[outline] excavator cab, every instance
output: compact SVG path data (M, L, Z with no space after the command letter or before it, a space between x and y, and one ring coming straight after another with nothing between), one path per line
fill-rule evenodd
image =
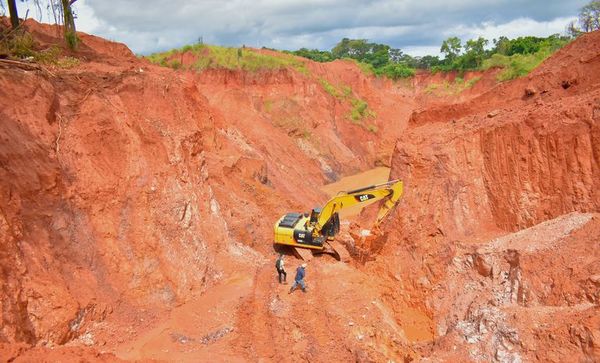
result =
M314 208L313 208L310 214L310 223L313 224L317 222L321 213L322 209L323 208L316 207Z

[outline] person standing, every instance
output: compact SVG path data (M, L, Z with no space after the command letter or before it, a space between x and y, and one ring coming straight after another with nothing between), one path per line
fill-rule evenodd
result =
M296 272L295 281L290 290L289 293L291 293L295 290L297 286L300 286L303 292L306 292L306 286L304 280L306 274L305 270L307 266L307 264L305 263L303 264L297 268Z
M278 273L279 283L282 284L282 283L286 284L287 274L285 270L284 262L284 258L283 254L280 254L276 261L276 268Z

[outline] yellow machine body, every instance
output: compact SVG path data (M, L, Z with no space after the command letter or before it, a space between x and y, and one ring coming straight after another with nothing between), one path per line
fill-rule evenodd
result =
M403 193L403 181L395 180L385 183L366 187L346 192L340 192L329 200L322 208L315 208L309 213L288 213L280 218L274 225L274 240L275 244L319 250L323 250L325 241L332 239L339 231L339 211L345 208L357 205L364 207L380 200L384 200L379 210L376 225L380 224L395 206Z

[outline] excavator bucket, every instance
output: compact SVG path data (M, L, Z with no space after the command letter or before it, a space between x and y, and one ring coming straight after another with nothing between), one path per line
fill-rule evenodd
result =
M377 218L375 225L378 226L386 217L390 212L396 205L398 201L401 197L403 193L403 182L399 180L391 181L389 187L393 192L391 196L387 198L379 210Z

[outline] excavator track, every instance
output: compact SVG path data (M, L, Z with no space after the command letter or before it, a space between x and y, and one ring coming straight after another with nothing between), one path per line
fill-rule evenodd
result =
M316 255L326 254L330 255L339 261L346 262L346 263L350 261L351 257L349 253L345 247L340 243L336 241L329 241L324 243L323 250L312 250L294 247L293 249L295 255L305 261L309 261Z

